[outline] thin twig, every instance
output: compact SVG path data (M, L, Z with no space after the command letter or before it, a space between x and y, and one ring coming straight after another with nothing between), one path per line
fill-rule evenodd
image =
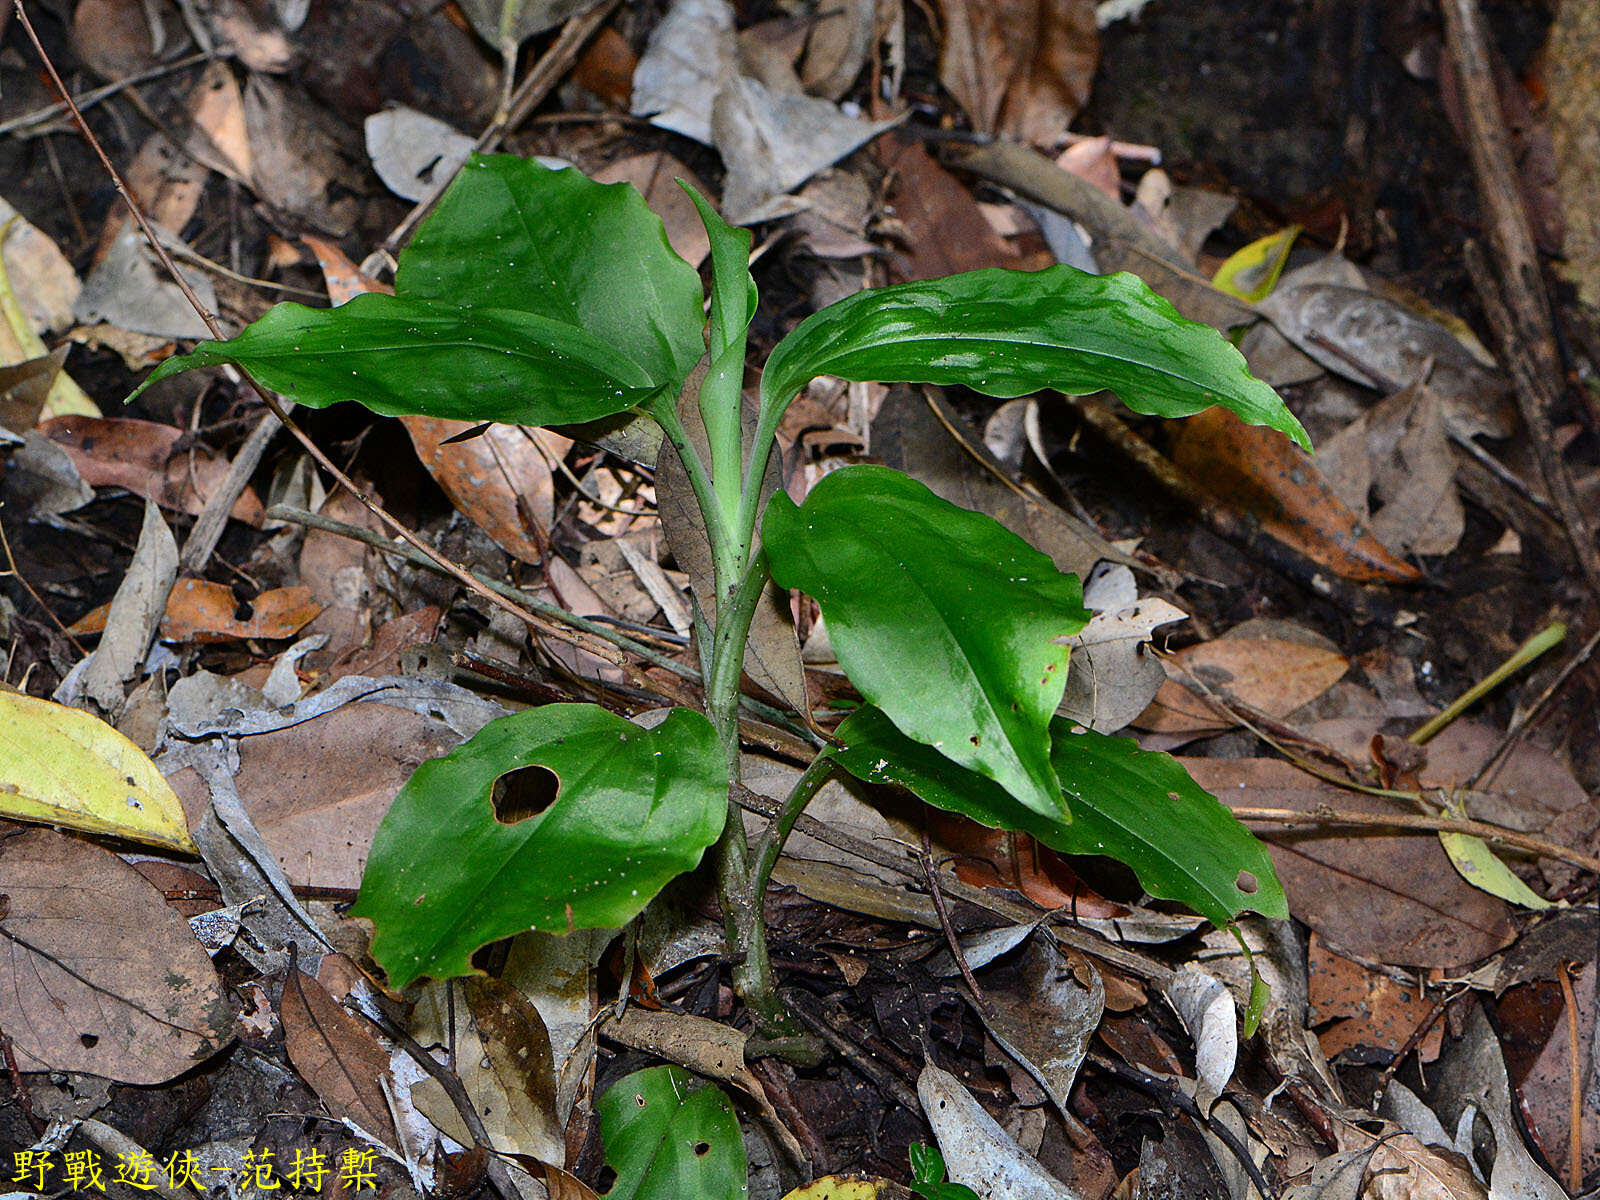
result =
M1392 828L1434 832L1451 832L1498 842L1552 860L1563 862L1590 873L1600 874L1600 859L1524 833L1482 821L1424 814L1395 813L1391 814L1325 810L1305 811L1290 809L1240 806L1230 807L1232 812L1240 821L1303 826Z
M18 131L24 136L34 136L29 127L49 122L70 111L74 103L79 110L88 109L128 88L177 72L210 60L212 56L203 51L167 64L163 64L120 80L93 89L70 101L61 101L29 112L0 123L0 137ZM39 129L38 134L52 131Z
M978 983L951 922L932 856L930 834L925 826L921 832L921 847L920 858L927 884L946 943L973 1000L985 1017L992 1021L995 1015L994 1010Z
M1515 720L1495 750L1480 768L1466 781L1465 788L1474 790L1503 757L1513 749L1533 722L1576 671L1590 659L1600 641L1600 629L1597 629L1565 665L1529 708Z
M9 576L15 579L40 609L44 612L79 653L86 656L88 652L56 614L51 607L47 605L19 570L5 533L3 521L0 521L0 548L4 553L6 561L6 568L0 572L0 577ZM0 502L1 509L4 502Z
M1562 992L1569 1046L1569 1133L1568 1156L1568 1191L1574 1195L1581 1191L1583 1182L1583 1078L1582 1047L1577 1006L1569 968L1578 964L1565 962L1558 965L1557 976Z

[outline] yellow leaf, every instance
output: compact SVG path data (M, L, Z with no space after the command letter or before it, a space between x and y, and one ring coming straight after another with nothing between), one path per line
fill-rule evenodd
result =
M1301 227L1292 225L1275 234L1259 239L1238 250L1223 263L1212 279L1213 286L1226 293L1254 304L1266 298L1273 290L1285 266L1291 249Z
M17 693L0 692L0 816L117 837L196 855L179 799L148 757L121 733L88 713Z
M1537 911L1555 907L1551 902L1539 896L1514 874L1483 840L1478 837L1451 832L1441 832L1438 838L1459 874L1471 885L1516 905Z
M855 1175L829 1175L789 1192L782 1200L904 1200L909 1200L913 1194L900 1184L874 1177Z
M33 328L18 302L5 268L3 256L0 256L0 330L0 365L10 366L45 356L48 351L38 333ZM99 408L64 370L59 372L50 387L40 419L69 415L102 416ZM4 240L20 217L13 217L0 228L0 244Z

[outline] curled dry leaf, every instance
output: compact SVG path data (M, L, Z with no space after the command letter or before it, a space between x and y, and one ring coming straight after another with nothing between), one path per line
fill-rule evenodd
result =
M1078 1200L1077 1196L1034 1159L982 1108L957 1078L936 1067L926 1066L918 1078L917 1095L947 1163L950 1181L969 1185L981 1195L1004 1196L1011 1200Z
M431 1042L454 1047L460 1080L479 1115L494 1151L528 1156L544 1163L561 1164L565 1155L561 1125L556 1116L556 1083L549 1036L537 1009L526 996L502 981L487 976L428 984L417 1010L417 1018L427 1017L430 1029L413 1028L413 1035L426 1045ZM430 1078L412 1086L413 1104L444 1133L464 1145L472 1145L471 1135L442 1085ZM449 989L458 987L461 997L453 1006L446 1001ZM442 1028L452 1011L456 1020L453 1031Z
M1213 408L1185 420L1172 457L1176 465L1209 492L1241 513L1254 518L1267 533L1342 577L1364 583L1406 583L1418 581L1421 573L1378 541L1330 485L1309 455L1268 429L1247 425L1222 408Z
M95 418L65 415L42 423L40 430L67 453L84 481L92 487L122 487L169 510L198 515L210 495L221 485L229 469L228 463L202 444L179 445L186 440L182 430L154 422L128 418ZM263 508L254 491L247 489L232 509L233 518L259 525Z
M306 975L295 966L290 968L279 1004L288 1058L332 1115L350 1119L368 1134L389 1145L396 1145L396 1136L380 1080L388 1074L390 1056L360 1020L346 1011L315 978Z
M185 579L178 581L170 593L159 629L164 640L176 642L215 642L250 638L281 639L292 637L322 610L311 598L310 588L299 586L267 590L247 602L240 602L228 585L200 579ZM73 634L97 634L105 628L109 605L93 610L72 626Z
M232 1017L209 958L181 915L137 872L108 850L54 831L33 829L0 842L0 993L0 1025L10 1037L19 1067L25 1071L74 1071L141 1086L162 1083L193 1068L231 1037Z

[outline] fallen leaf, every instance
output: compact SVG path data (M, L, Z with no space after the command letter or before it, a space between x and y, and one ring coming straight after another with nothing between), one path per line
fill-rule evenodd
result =
M25 1071L73 1071L139 1085L159 1084L192 1069L231 1037L232 1019L210 960L186 922L140 874L107 850L54 831L33 830L0 840L0 894L5 912L0 918L0 1024L11 1039L19 1067Z
M1164 986L1164 994L1182 1021L1195 1046L1195 1073L1212 1097L1221 1095L1237 1065L1238 1043L1238 1019L1232 995L1220 981L1192 966L1187 966L1171 976Z
M1009 0L980 4L967 0L936 0L944 31L939 68L940 80L967 113L978 131L1046 146L1055 145L1087 99L1099 56L1099 42L1092 0Z
M189 854L196 854L179 800L150 759L119 731L89 713L17 693L0 691L0 802L0 815L118 837Z
M1427 385L1415 385L1384 399L1339 433L1323 441L1313 460L1334 492L1386 547L1396 554L1443 555L1457 546L1465 527L1465 512L1455 484L1456 459L1448 440L1445 407L1441 396ZM1370 507L1370 498L1379 502L1375 512Z
M291 882L321 887L357 888L375 830L403 783L419 765L458 746L461 737L442 721L379 702L356 702L279 729L237 739L239 763L234 779L239 796L269 850ZM193 772L180 772L171 782L194 821L202 816L209 792Z
M1316 1036L1329 1059L1348 1050L1366 1048L1397 1053L1432 1009L1432 1000L1419 989L1396 982L1390 975L1331 952L1319 934L1311 934L1307 967L1309 983L1308 1025L1322 1027ZM1443 1023L1436 1021L1417 1048L1422 1062L1430 1062L1438 1057L1444 1034Z
M1065 1186L1052 1176L987 1114L957 1078L932 1065L924 1067L918 1079L917 1094L947 1164L950 1182L966 1184L983 1195L1008 1197L1012 1200L1076 1200Z
M179 569L176 541L154 502L146 500L139 542L110 603L100 643L84 665L79 683L82 692L109 714L122 710L126 685L143 675L148 652Z
M1247 425L1225 409L1211 408L1183 422L1173 454L1174 463L1211 494L1259 524L1268 534L1344 578L1366 583L1409 583L1421 578L1420 572L1379 542L1323 476L1310 455L1271 430Z
M419 1001L411 1031L420 1043L453 1047L459 1077L483 1124L494 1152L529 1156L548 1163L564 1160L562 1129L555 1112L555 1076L549 1037L536 1007L516 989L491 977L429 983ZM474 1140L443 1086L430 1078L412 1086L412 1101L443 1133L466 1146ZM460 998L449 1004L448 990L456 989ZM454 1030L444 1028L453 1012Z
M210 642L252 638L280 639L292 637L319 613L322 607L311 600L309 587L270 588L247 603L238 600L229 586L208 580L184 579L177 582L169 596L160 627L162 639L175 642ZM105 628L109 605L92 610L70 628L77 635L100 633Z
M1278 832L1262 832L1288 896L1291 912L1341 951L1367 959L1408 966L1455 968L1478 961L1511 943L1515 933L1507 904L1463 882L1432 834L1355 833L1343 828L1294 828ZM1311 813L1325 808L1366 813L1394 811L1387 802L1324 784L1282 760L1252 758L1232 760L1185 758L1180 760L1198 784L1232 807L1282 808Z
M300 1075L335 1118L349 1118L366 1133L389 1145L398 1144L381 1082L389 1073L390 1057L362 1021L346 1011L316 979L291 966L278 1007L288 1058Z
M187 148L213 168L248 186L253 184L254 167L244 113L242 94L231 69L225 61L218 59L208 64L190 94L188 107L193 132Z
M472 422L406 415L399 419L410 436L419 458L460 512L476 523L503 549L521 561L537 565L547 558L548 531L554 518L554 485L550 462L565 458L572 441L547 429L494 424L478 435L452 444L449 440L475 427Z
M1550 129L1566 231L1562 257L1555 268L1576 284L1584 304L1600 304L1600 143L1595 132L1600 126L1600 89L1596 85L1592 52L1600 27L1596 12L1589 5L1564 5L1551 25L1543 54L1546 107L1544 115Z
M85 482L93 487L121 487L171 510L197 515L228 474L229 464L202 444L179 449L179 442L186 440L183 431L170 426L131 418L95 418L65 415L42 423L39 430L67 452ZM233 518L258 526L263 509L254 492L248 488L233 507Z
M970 189L937 163L918 139L893 130L874 143L873 154L892 178L888 200L904 230L905 251L894 259L899 274L907 281L933 279L959 272L990 267L1018 267L1017 256L984 218Z
M363 123L366 150L374 171L385 186L401 198L416 202L428 197L442 184L456 174L474 148L475 141L439 119L410 108L396 107L384 109L367 117Z
M1140 729L1174 735L1232 728L1233 722L1206 699L1190 676L1218 694L1242 702L1273 717L1284 717L1329 689L1345 674L1350 661L1334 649L1288 623L1248 621L1218 638L1174 652L1167 670L1168 677L1150 707L1133 722Z

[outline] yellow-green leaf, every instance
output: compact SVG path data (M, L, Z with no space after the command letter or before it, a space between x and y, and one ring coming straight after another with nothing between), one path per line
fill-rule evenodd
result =
M1271 293L1283 271L1293 244L1302 227L1292 224L1277 233L1257 240L1238 250L1223 263L1212 279L1213 287L1251 303L1258 303Z
M1517 877L1481 838L1452 832L1440 832L1439 839L1456 870L1471 885L1516 905L1537 911L1553 907L1552 903L1539 896Z
M149 758L135 744L106 723L85 712L16 693L0 693L0 816L112 836L196 855L179 800Z

